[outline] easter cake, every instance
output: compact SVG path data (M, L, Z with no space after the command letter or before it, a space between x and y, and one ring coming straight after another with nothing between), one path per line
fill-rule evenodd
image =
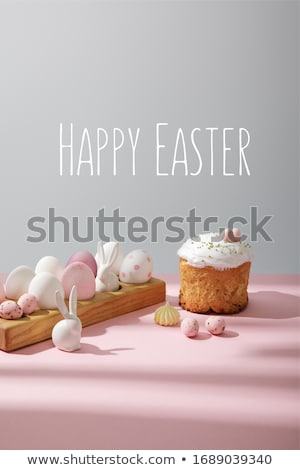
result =
M240 232L234 229L233 231L226 230L222 237L217 233L204 233L185 242L178 251L180 276L180 282L179 303L183 309L198 313L214 312L219 313L236 313L245 308L248 302L248 295L247 290L251 264L253 256L251 246L247 243L240 241Z

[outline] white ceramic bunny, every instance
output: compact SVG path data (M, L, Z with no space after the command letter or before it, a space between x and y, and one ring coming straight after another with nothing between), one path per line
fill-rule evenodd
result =
M69 352L80 349L80 344L82 328L81 322L77 315L77 287L74 285L71 291L69 299L69 311L65 304L63 297L59 291L56 291L56 300L57 306L64 318L64 320L59 321L54 327L52 331L52 340L54 344L58 349Z
M111 291L115 291L119 289L119 280L116 274L113 273L110 269L117 257L119 252L119 245L116 241L107 259L105 259L105 255L102 241L99 241L97 247L97 252L99 264L97 275L95 280L96 286L96 291L99 292Z

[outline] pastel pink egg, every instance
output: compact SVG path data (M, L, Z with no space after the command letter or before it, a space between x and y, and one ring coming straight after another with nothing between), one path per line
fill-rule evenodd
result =
M194 318L190 318L186 317L188 318L184 318L181 323L181 331L188 337L195 337L197 334L198 336L199 329L199 325L198 321Z
M66 267L62 275L61 281L65 294L65 298L69 298L70 293L73 286L76 285L77 289L77 296L78 300L86 300L92 298L95 294L95 277L93 272L87 264L78 261L70 264Z
M223 317L219 316L211 316L206 320L205 325L206 327L209 332L214 335L219 335L223 333L225 329L226 325L225 320Z
M25 293L19 298L17 302L18 304L22 309L24 314L30 314L34 312L34 311L38 309L38 305L37 298L31 293Z
M7 301L2 302L0 306L0 317L1 317L8 320L13 319L18 319L22 317L23 313L22 309L16 302L11 300L7 300Z
M97 263L94 257L91 253L87 251L82 250L74 253L69 259L66 264L66 266L67 266L75 262L81 262L87 265L92 271L94 275L95 278L97 274Z

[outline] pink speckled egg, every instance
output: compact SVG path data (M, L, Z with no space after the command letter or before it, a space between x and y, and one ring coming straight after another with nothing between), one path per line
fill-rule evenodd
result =
M95 293L95 277L93 272L87 264L78 261L70 264L66 267L64 271L61 279L62 285L64 289L65 294L65 298L69 298L69 296L73 286L76 285L77 289L77 296L78 300L86 300L94 297Z
M4 287L2 283L0 283L0 303L4 301L5 299L5 292Z
M67 266L75 262L81 262L87 265L92 271L94 275L95 278L97 274L97 263L94 257L91 253L87 251L82 250L74 253L69 259L66 264L66 266Z
M153 265L152 260L148 253L144 250L138 249L132 251L126 255L122 263L119 276L121 282L130 283L143 283L148 282L151 278L153 269Z
M223 317L219 316L211 316L206 320L205 325L206 327L209 332L214 335L219 335L223 333L225 329L226 325L225 320Z
M0 317L1 317L8 320L13 319L18 319L22 317L23 313L22 309L16 302L11 300L7 300L7 301L2 302L0 306Z
M198 334L199 330L199 324L197 320L198 319L186 317L188 318L184 318L181 323L181 331L188 337L194 337Z
M17 302L18 304L22 309L24 314L30 314L34 312L34 311L38 309L38 305L37 298L31 293L25 293L19 298Z

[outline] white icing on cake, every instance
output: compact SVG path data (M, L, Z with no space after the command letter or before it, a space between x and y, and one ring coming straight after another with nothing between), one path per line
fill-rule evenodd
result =
M221 270L237 267L246 262L251 262L253 258L253 254L251 246L247 243L240 241L236 242L214 241L211 240L218 238L219 233L203 233L193 239L188 239L180 248L177 253L179 257L185 259L189 265L200 268L210 266L216 269Z

